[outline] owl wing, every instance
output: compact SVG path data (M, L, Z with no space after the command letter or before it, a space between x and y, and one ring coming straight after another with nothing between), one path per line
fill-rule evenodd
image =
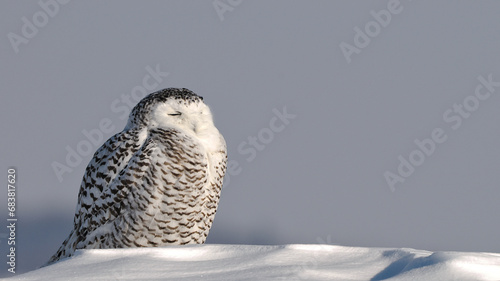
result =
M72 254L76 248L77 243L88 233L90 218L95 212L95 202L99 200L119 173L125 167L132 157L140 148L142 144L137 130L130 130L118 133L107 140L96 152L86 168L81 185L78 197L78 201L74 218L74 227L70 234L55 254L49 260L47 265L63 257L66 257Z
M121 132L108 139L96 152L87 167L84 175L79 193L77 206L75 211L74 226L75 231L80 229L79 236L85 236L92 228L90 224L96 220L91 220L98 212L104 196L108 195L113 183L119 175L127 166L136 153L140 150L142 143L140 139L140 132L135 130Z

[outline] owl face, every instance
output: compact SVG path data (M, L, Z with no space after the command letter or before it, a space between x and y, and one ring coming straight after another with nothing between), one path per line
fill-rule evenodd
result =
M189 90L184 88L167 88L151 94L140 101L132 110L125 130L136 128L141 130L158 128L167 129L174 129L182 133L199 142L208 151L218 151L225 148L225 142L214 124L211 112L208 106L204 104L203 98Z
M188 103L180 100L173 99L169 99L164 102L161 102L152 109L150 121L147 127L157 127L165 129L172 128L177 129L189 134L198 135L209 129L214 128L213 119L209 107L205 105L202 101Z

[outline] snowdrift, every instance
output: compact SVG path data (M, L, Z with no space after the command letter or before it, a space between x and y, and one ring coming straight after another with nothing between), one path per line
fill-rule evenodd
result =
M244 245L209 245L175 246L156 248L146 248L91 250L78 251L75 256L43 268L10 278L7 280L427 280L500 280L500 254L488 253L446 252L433 252L411 249L369 248L322 245L298 245L268 246Z

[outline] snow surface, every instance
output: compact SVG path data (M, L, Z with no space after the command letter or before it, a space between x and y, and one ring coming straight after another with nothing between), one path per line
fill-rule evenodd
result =
M50 266L10 278L7 280L427 280L500 280L500 254L463 252L432 252L412 249L368 248L325 245L302 245L298 244L277 246L235 245L212 245L177 246L154 248L141 248L94 250L77 251L74 257L63 260Z

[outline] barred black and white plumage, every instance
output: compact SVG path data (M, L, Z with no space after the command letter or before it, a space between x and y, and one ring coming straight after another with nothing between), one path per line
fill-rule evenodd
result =
M169 88L151 94L140 101L131 111L127 125L124 130L107 140L96 152L87 167L81 185L74 220L74 227L69 236L47 264L72 255L76 249L91 249L164 246L204 243L211 227L217 208L226 167L227 154L225 141L213 123L211 111L203 102L203 98L186 89Z

